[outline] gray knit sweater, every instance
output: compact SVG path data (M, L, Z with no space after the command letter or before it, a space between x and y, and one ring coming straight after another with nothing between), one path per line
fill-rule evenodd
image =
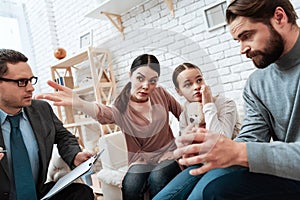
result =
M300 35L295 45L288 54L284 55L281 59L264 69L258 69L250 76L245 86L243 95L245 106L245 118L239 136L234 140L238 141L247 142L247 149L250 171L254 172L270 174L291 179L300 180ZM269 143L272 137L274 142Z

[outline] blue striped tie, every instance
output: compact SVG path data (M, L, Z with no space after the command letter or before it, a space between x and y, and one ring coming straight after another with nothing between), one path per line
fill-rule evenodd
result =
M30 162L27 150L25 145L23 139L21 132L19 128L19 124L21 115L21 113L14 116L7 116L11 126L11 134L10 138L11 146L11 153L13 170L16 192L17 200L37 200L35 185L32 173L31 168Z

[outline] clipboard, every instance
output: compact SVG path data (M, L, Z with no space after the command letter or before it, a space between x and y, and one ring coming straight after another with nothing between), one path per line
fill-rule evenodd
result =
M103 150L99 152L92 157L82 163L64 176L59 179L56 183L51 189L41 200L46 200L48 199L63 189L68 186L83 175L89 171L90 171L94 164L100 156L103 153L104 149Z

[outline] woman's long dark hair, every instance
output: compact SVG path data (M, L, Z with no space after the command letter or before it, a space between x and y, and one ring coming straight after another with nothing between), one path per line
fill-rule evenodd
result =
M160 66L159 62L155 56L148 54L144 54L139 56L133 61L133 62L131 66L130 71L131 74L137 69L140 67L147 66L149 67L158 73L158 77L160 74ZM118 110L122 113L123 113L126 111L128 103L130 98L131 82L128 82L120 93L115 100L114 104Z

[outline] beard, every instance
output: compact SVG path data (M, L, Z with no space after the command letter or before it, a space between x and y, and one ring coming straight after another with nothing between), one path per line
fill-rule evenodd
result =
M252 61L257 68L261 69L265 68L279 59L283 52L284 48L284 42L282 36L275 30L271 24L269 24L270 37L267 41L266 46L261 52L260 50L249 52L246 57L253 57Z

